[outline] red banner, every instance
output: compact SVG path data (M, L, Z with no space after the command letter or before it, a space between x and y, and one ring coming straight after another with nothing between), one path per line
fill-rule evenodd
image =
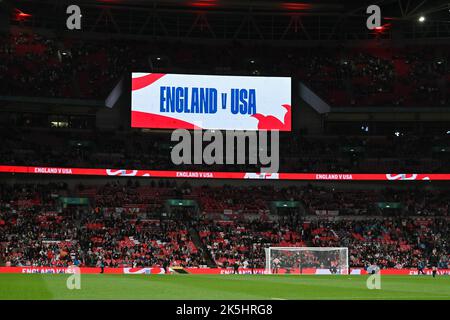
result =
M431 180L435 181L450 180L450 173L433 173L429 174L423 173L419 174L413 173L399 174L383 173L369 173L365 174L357 173L353 174L349 173L344 174L340 173L263 173L241 172L176 171L154 170L111 169L77 168L45 167L21 166L0 166L0 173L48 174L59 175L84 175L107 176L144 177L169 178L227 179L264 179L287 180L343 180L347 181L351 180L364 181L388 181Z
M27 274L67 274L72 273L69 268L65 267L0 267L0 273L13 273L20 274L18 273ZM83 274L96 274L100 273L101 269L93 267L82 267L79 271ZM123 274L123 268L105 268L104 273L115 274Z
M0 267L0 273L33 274L68 274L72 273L71 269L64 267ZM164 274L165 272L163 268L159 267L141 267L137 268L105 268L103 273L110 274ZM234 273L233 268L184 268L185 271L190 274L220 274L225 275ZM381 275L418 275L418 269L381 269ZM313 274L322 275L331 274L328 269L306 268L302 270L302 274ZM237 274L265 274L265 270L261 268L254 269L244 268L239 268ZM80 267L80 274L99 274L101 269L93 267ZM367 271L359 268L351 268L351 275L367 275ZM291 270L288 272L284 269L280 269L278 274L299 274L299 269ZM450 269L439 269L436 275L450 275ZM425 274L429 275L433 274L431 269L424 269Z

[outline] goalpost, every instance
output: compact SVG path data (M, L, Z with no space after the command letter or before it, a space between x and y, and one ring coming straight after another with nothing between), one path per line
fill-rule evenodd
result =
M303 274L301 273L316 274L348 274L349 270L348 253L348 248L344 247L270 247L265 249L265 254L266 258L265 269L266 274L280 273Z

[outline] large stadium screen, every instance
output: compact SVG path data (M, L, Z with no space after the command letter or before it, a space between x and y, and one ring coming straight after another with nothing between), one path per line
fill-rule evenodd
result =
M131 126L138 128L195 129L244 130L270 130L291 131L291 77L218 76L214 75L163 74L158 73L132 73L132 99Z

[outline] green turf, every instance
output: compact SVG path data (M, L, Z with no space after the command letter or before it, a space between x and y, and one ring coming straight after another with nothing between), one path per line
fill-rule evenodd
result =
M435 278L428 276L381 276L381 290L369 290L366 286L366 276L323 276L289 275L105 275L81 275L81 290L69 290L66 286L66 281L69 275L56 274L1 274L0 279L0 299L202 299L336 299L441 299L450 300L450 276L442 276Z

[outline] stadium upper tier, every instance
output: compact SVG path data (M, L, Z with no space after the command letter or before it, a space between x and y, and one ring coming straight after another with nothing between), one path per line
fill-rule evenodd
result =
M71 38L48 38L42 35L21 33L0 36L0 95L78 98L103 100L123 75L137 70L167 73L232 74L246 75L291 76L297 82L303 82L332 106L399 106L412 107L447 106L449 101L450 80L450 48L445 46L420 46L397 48L331 48L277 47L239 44L215 45L157 41L139 42L111 40L79 40Z
M228 164L200 165L190 164L174 165L171 159L171 148L177 144L171 141L170 133L114 132L86 131L55 131L51 129L18 128L13 125L0 128L2 143L0 147L0 165L14 165L37 166L95 168L126 169L216 171L259 172L260 168L256 165L232 165ZM390 136L360 137L325 136L317 137L287 134L281 133L280 138L280 165L279 172L309 172L324 173L328 172L349 173L450 173L450 147L447 134L440 137L428 136Z
M178 186L168 179L144 186L130 181L125 184L114 182L103 185L81 185L69 187L65 183L35 184L0 184L0 265L66 266L73 263L83 266L96 266L102 258L108 267L129 267L156 266L168 261L173 266L229 266L236 262L244 266L264 267L264 248L270 246L304 246L349 247L350 267L365 267L375 262L382 268L416 267L418 262L426 259L433 248L437 249L441 255L440 268L448 268L449 259L449 200L446 191L371 189L338 191L310 186L282 188L264 187L196 187L185 184ZM269 205L274 200L299 201L300 207L277 210ZM324 210L339 215L334 219L320 216ZM195 206L185 207L177 204L188 200ZM382 201L397 209L375 205Z

